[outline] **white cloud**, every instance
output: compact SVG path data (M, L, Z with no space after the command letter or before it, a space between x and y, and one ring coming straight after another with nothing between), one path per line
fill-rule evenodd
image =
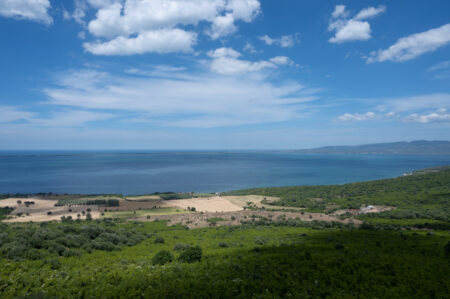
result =
M5 106L0 106L0 115L1 115L0 119L0 123L5 123L23 120L27 120L31 119L34 115L34 113L19 110L17 107Z
M256 49L251 43L247 42L244 47L243 50L245 51L253 54L259 52Z
M47 13L51 6L49 0L2 0L0 3L0 15L6 17L16 18L40 22L50 25L53 21L52 17Z
M435 71L449 69L450 67L450 60L448 60L436 64L429 68L428 71Z
M278 68L279 66L292 64L293 63L289 58L284 56L280 56L274 57L269 60L264 60L255 62L239 59L241 55L240 53L230 48L220 48L213 51L211 51L207 54L213 59L211 63L211 70L216 73L224 75L234 75L252 72L256 72L266 68Z
M386 11L386 7L384 6L381 6L377 7L369 7L362 10L354 17L354 19L359 20L365 19L372 18L379 15L380 14L385 12Z
M29 119L30 123L37 126L54 127L60 128L63 127L74 127L81 126L85 124L90 122L106 120L114 116L112 114L95 112L90 111L76 110L68 110L60 112L55 112L48 118L35 118Z
M424 110L439 109L443 108L450 109L450 94L446 93L438 93L434 94L429 94L413 96L395 98L391 98L371 99L375 102L380 103L375 109L382 111L387 110L391 110L397 112L403 113L408 112L416 112L420 110Z
M417 57L425 53L433 51L450 43L450 24L447 24L440 27L423 32L414 34L406 37L401 38L394 44L385 50L381 50L371 53L370 57L367 60L368 63L377 62L381 62L389 60L391 61L398 62L406 61Z
M371 109L372 111L363 114L355 113L346 113L338 117L337 120L342 121L357 121L380 120L404 120L410 122L423 123L423 124L435 122L449 122L450 113L446 112L450 110L450 94L429 94L406 97L392 98L353 99L353 101L376 104Z
M436 64L431 67L426 71L431 72L435 73L433 74L434 78L441 79L446 79L450 78L450 60L446 61L444 61Z
M250 22L260 13L260 0L130 0L116 1L88 0L89 4L97 10L96 17L88 23L88 31L100 40L93 43L85 43L86 50L99 55L128 55L152 52L164 53L173 52L186 52L195 44L197 36L191 29L187 30L185 26L196 26L202 22L210 24L210 28L205 31L213 40L236 32L238 28L236 24L237 21ZM164 36L157 33L165 33L167 32L177 32L179 40L174 42L179 46L170 46L162 50L163 46L167 41ZM138 46L139 50L134 50L129 47ZM182 37L180 32L185 32Z
M344 5L337 5L333 11L328 30L335 32L335 36L329 39L329 42L334 43L341 43L349 41L366 40L371 39L371 28L369 23L364 19L372 18L386 11L386 7L384 6L363 8L358 14L352 18L348 19L349 14Z
M340 18L340 17L344 18L348 17L349 13L349 12L346 11L346 9L345 5L337 5L336 4L335 9L332 14L332 18Z
M65 110L61 112L54 112L48 117L39 116L37 113L24 111L17 107L9 106L0 106L0 113L2 116L0 119L0 123L10 123L20 121L24 121L28 124L37 126L56 127L74 127L82 125L88 122L94 121L105 120L112 117L111 114L79 110Z
M441 122L450 122L450 113L448 113L446 109L442 108L444 109L439 109L434 112L432 112L428 114L418 114L416 113L412 114L405 119L407 121L420 123L424 124L428 123Z
M192 52L192 47L196 41L197 34L193 32L190 32L175 28L176 29L165 29L145 32L133 38L120 36L107 42L84 43L83 45L85 49L93 54L100 55L123 55L142 54L150 52L162 53L181 52Z
M258 38L263 41L268 45L278 45L285 48L288 47L293 47L298 41L298 34L294 34L296 35L286 35L282 36L279 38L272 38L267 35L265 35Z
M338 120L341 121L363 121L372 120L376 118L377 117L375 113L369 111L368 113L362 114L354 113L356 114L346 113L338 117Z
M237 31L237 28L234 23L234 18L232 14L228 13L222 16L218 16L214 19L212 23L211 30L207 32L210 36L213 39L215 39L225 36L229 35Z
M129 115L129 122L148 122L159 126L202 127L230 126L287 121L299 118L306 108L303 103L317 99L316 93L308 94L308 90L303 86L297 83L283 83L275 85L264 79L251 76L220 76L208 72L194 76L155 77L136 70L132 73L140 73L144 76L126 75L113 75L90 70L83 71L73 71L63 76L59 76L58 88L49 88L44 91L49 99L48 105L66 106L91 111L115 111L116 115L121 113Z

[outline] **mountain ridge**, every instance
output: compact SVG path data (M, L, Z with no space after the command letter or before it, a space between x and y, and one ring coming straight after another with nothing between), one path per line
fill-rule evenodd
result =
M404 141L385 143L366 144L353 146L329 146L307 149L296 150L296 152L305 153L337 154L412 154L435 155L450 155L450 141L438 141L417 140L413 141Z

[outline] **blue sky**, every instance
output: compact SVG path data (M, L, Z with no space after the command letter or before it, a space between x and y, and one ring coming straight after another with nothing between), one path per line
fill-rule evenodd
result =
M450 1L370 1L210 0L1 0L0 9L0 149L287 149L346 144L358 144L422 139L450 140Z

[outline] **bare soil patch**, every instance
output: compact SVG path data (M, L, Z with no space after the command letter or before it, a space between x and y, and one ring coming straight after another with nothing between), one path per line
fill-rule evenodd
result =
M173 207L178 207L182 209L186 209L189 207L195 207L196 211L203 212L227 212L238 211L243 210L243 207L231 202L226 197L214 196L216 197L199 198L195 198L175 200L169 200L165 201L166 204Z
M144 217L137 217L132 220L143 221L168 220L168 225L176 225L178 224L185 225L190 228L206 227L214 225L214 226L233 225L241 225L241 221L252 221L252 219L257 219L261 217L271 219L274 221L282 219L297 219L303 221L315 221L313 220L329 222L353 223L357 225L361 224L360 220L348 218L346 219L340 219L338 217L321 213L315 213L283 212L256 211L248 210L240 210L242 211L210 213L212 212L171 215L160 215L148 219ZM215 218L222 218L226 220L222 221L218 221L212 224L208 219L213 219Z
M74 219L78 218L77 216L79 213L82 220L86 217L82 215L83 210L87 214L87 208L91 209L91 214L92 218L99 218L100 214L98 206L74 206L70 207L66 206L55 207L57 200L47 200L36 198L10 198L6 199L0 200L0 207L10 207L14 208L9 219L4 220L4 222L39 222L57 220L61 220L61 216L70 216ZM34 204L25 205L25 202L34 202ZM17 202L19 201L23 202L20 204Z

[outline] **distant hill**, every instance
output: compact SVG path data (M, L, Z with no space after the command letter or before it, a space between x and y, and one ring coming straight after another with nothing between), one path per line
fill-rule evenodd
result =
M413 154L436 155L450 155L450 141L435 141L418 140L418 141L371 144L352 146L331 146L309 149L296 150L296 152L307 153L336 154Z

